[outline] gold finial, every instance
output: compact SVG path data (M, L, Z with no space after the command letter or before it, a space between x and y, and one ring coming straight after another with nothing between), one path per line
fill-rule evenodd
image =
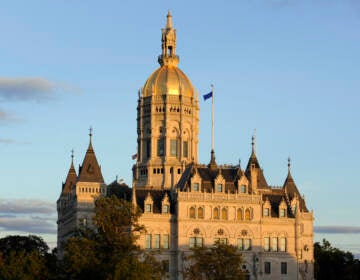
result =
M170 10L168 10L167 19L166 27L167 29L171 29L172 27L172 16L170 12Z

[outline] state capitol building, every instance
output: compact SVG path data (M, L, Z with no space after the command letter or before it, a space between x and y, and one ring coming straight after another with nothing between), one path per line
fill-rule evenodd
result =
M133 167L133 177L132 188L117 182L105 184L94 150L90 131L90 142L82 164L77 173L72 162L57 203L58 215L58 247L61 252L61 243L65 240L81 225L91 225L91 218L94 212L94 197L116 193L142 209L143 213L138 222L147 228L137 241L141 248L158 252L157 256L168 268L168 279L183 279L183 273L186 266L186 257L194 246L212 246L215 241L235 245L241 251L244 261L242 268L247 271L247 279L313 279L313 225L314 217L313 212L308 210L304 199L301 195L291 174L290 159L288 163L288 173L282 187L272 187L268 185L254 148L254 137L247 165L243 167L239 165L230 166L217 163L214 150L211 151L209 164L202 164L198 162L199 106L199 97L190 80L183 71L178 68L179 57L176 53L176 31L173 27L170 11L167 16L166 26L162 30L161 42L162 46L158 60L160 67L151 74L140 91L137 106L137 160Z

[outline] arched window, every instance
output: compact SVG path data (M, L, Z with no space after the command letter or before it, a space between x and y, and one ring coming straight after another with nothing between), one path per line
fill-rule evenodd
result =
M214 208L213 215L214 213L213 218L215 219L219 219L220 218L219 215L219 209L218 208Z
M199 219L203 219L204 217L204 211L203 207L199 207L198 210L198 217Z
M195 207L190 207L190 211L189 214L190 218L193 218L194 220L195 216Z
M240 220L238 221L243 220L243 212L241 208L238 208L237 211L237 217L236 215L237 219L238 220Z
M250 220L251 218L251 214L250 209L246 209L245 212L245 220Z
M223 220L227 220L227 209L226 208L222 208L221 215L221 216Z

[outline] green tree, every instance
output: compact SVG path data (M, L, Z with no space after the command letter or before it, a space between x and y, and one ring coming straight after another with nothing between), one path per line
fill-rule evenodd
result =
M200 280L204 279L211 280L218 280L229 279L238 280L245 279L245 272L240 268L243 262L241 254L235 246L223 244L216 242L214 246L209 248L203 247L192 248L193 254L187 257L187 261L189 262L189 266L185 270L185 279Z
M101 197L95 201L95 215L93 218L95 229L84 228L79 231L76 236L70 238L65 245L64 266L64 274L66 279L74 279L78 280L85 279L113 280L124 279L139 279L147 280L160 279L162 274L160 263L152 256L144 253L136 244L137 236L135 233L145 229L138 224L138 219L141 213L138 209L134 209L130 202L120 199L115 196L109 197Z
M49 269L51 267L55 267L55 260L53 255L48 253L48 247L41 237L32 235L26 236L20 236L16 235L14 236L10 236L0 239L0 279L5 280L33 280L52 279L53 277Z
M359 260L355 259L352 253L343 251L337 248L332 247L329 241L323 239L322 244L317 241L314 245L314 256L315 262L314 273L315 279L320 280L330 280L334 279L353 280L360 280L360 267Z

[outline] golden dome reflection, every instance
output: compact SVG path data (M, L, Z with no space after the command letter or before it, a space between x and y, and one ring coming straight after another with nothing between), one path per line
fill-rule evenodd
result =
M144 97L155 95L180 95L188 97L193 97L194 90L193 86L188 78L178 67L171 65L163 65L152 73L146 82L143 88L142 92Z

